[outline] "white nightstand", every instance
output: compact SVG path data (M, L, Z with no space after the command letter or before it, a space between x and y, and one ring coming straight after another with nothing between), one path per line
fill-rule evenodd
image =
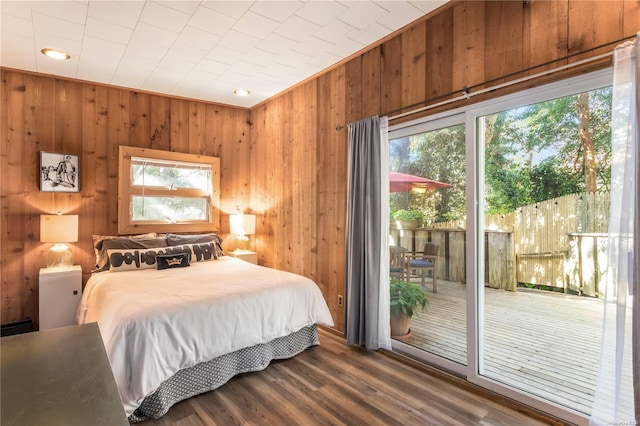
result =
M76 324L76 311L81 298L82 290L82 270L80 264L68 267L44 268L40 269L39 278L39 330L43 330L48 329Z
M258 263L257 253L252 251L244 250L236 250L234 251L228 252L227 255L238 258L247 262L252 263L257 265Z

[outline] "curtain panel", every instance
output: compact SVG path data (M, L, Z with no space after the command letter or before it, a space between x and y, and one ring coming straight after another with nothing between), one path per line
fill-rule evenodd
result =
M617 47L614 53L614 72L611 127L612 131L610 213L608 235L606 285L604 300L604 317L599 372L590 423L592 425L625 424L640 424L640 373L638 365L640 360L640 322L638 306L640 299L639 249L638 232L640 228L639 220L638 189L640 157L638 127L638 84L639 77L638 56L638 38ZM630 333L631 339L626 338Z
M388 118L375 116L348 125L348 189L345 258L346 266L345 282L346 294L346 335L348 344L363 345L368 349L391 349L389 318L389 273L388 232L389 226L388 201L389 197L388 168L389 149L388 142Z

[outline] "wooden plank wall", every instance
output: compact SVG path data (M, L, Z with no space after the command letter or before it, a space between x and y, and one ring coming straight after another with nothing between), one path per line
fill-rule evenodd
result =
M534 1L515 2L479 1L456 1L446 5L382 43L269 101L252 110L251 158L252 172L252 207L263 213L258 229L260 240L260 261L267 265L305 274L314 278L321 288L332 312L338 330L344 330L344 310L337 306L338 295L344 294L344 234L347 172L346 163L347 130L335 128L374 115L391 115L459 95L466 86L474 89L512 79L611 50L614 46L525 72L523 70L635 34L640 28L640 4L637 0L591 1ZM453 108L575 74L575 70L447 106ZM297 193L297 188L307 192L307 197ZM603 61L597 67L607 66L611 61ZM433 113L446 108L437 108L428 113ZM583 67L580 72L595 68Z
M5 323L29 318L38 323L38 274L50 245L39 243L39 214L60 212L79 215L79 242L71 245L76 264L82 265L85 282L95 263L91 234L117 235L117 195L118 145L128 145L221 157L221 211L230 213L238 203L243 208L249 208L250 154L250 110L167 97L2 69L1 140L1 257L1 322ZM80 192L71 195L39 192L39 151L63 152L80 155ZM228 215L221 214L222 233L228 231Z

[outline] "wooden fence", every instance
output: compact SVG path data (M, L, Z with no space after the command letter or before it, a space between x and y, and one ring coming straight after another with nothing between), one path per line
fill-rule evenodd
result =
M601 240L607 238L601 234L607 232L609 209L609 193L584 193L567 195L519 208L513 212L485 217L485 283L492 287L515 290L515 282L528 283L572 290L594 296L600 296L599 284L604 268L602 256L604 244ZM466 222L461 220L432 224L428 228L412 230L391 230L391 236L397 243L412 250L421 249L426 241L441 242L441 264L439 277L452 281L465 282L465 236Z
M565 282L569 289L587 295L595 297L603 297L605 288L604 278L604 274L607 264L607 247L609 239L609 235L605 233L570 233L568 236L568 253L566 257L564 266Z

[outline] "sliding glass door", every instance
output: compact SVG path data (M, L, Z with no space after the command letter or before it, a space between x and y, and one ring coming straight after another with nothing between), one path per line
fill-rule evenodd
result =
M463 372L467 357L466 330L466 299L465 248L466 168L464 115L455 115L416 126L409 126L390 134L390 211L391 215L390 244L393 250L405 256L406 274L403 279L417 285L428 296L429 304L425 309L419 309L411 321L411 333L408 337L394 336L397 346L402 341L406 350L428 354Z
M425 193L399 192L390 195L391 211L420 209L427 218L420 229L404 229L398 224L390 230L390 245L420 251L426 241L440 245L437 292L433 291L429 277L423 288L432 303L412 321L412 336L406 341L393 343L397 349L458 374L472 382L572 422L585 423L593 406L601 346L607 246L611 163L611 72L607 70L478 104L461 111L391 127L391 171L442 181L453 186L435 188ZM420 271L409 268L408 280L423 285Z
M478 117L478 144L483 147L484 172L481 177L484 191L479 194L484 215L484 242L480 248L484 258L482 317L480 344L480 374L501 383L580 413L589 414L595 392L602 332L605 259L609 209L611 141L610 119L612 90L609 86L507 109Z

